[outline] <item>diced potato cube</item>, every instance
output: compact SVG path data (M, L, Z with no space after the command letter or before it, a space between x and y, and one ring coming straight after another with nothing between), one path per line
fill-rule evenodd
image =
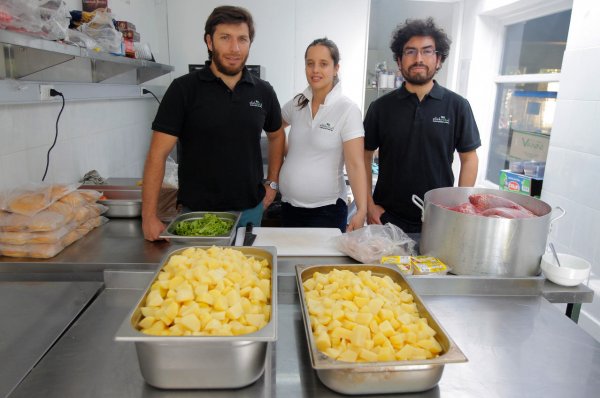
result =
M442 348L438 341L433 338L431 338L424 340L420 340L416 342L416 345L429 351L433 354L437 354L441 352Z
M365 313L359 312L361 313L357 313L355 322L360 324L363 325L369 325L371 321L373 318L373 314L371 313Z
M340 361L349 362L356 362L358 355L355 351L348 349L343 352L339 355L337 359Z
M370 331L366 326L362 325L357 325L352 331L351 337L350 340L352 344L358 347L364 347L366 340L370 338Z
M212 319L205 325L204 330L208 331L220 329L222 326L221 322L215 319Z
M155 318L151 316L147 316L138 323L138 327L142 328L143 329L147 329L151 327L154 323L156 320Z
M380 332L384 334L384 336L389 337L396 333L393 327L390 323L390 322L386 320L379 324L379 326Z
M218 297L217 295L213 302L213 306L214 310L219 311L226 311L228 308L227 298L225 296L219 295Z
M394 347L397 348L401 348L404 344L406 336L402 333L398 333L389 337L389 340Z
M187 329L193 332L199 331L201 327L201 323L197 316L193 314L189 314L188 316L182 317L179 324L186 328Z
M385 347L387 348L381 348L377 356L377 360L380 361L393 361L396 359L393 348L389 348Z
M146 301L146 305L152 307L158 307L162 304L163 300L158 290L151 290L147 296Z
M265 318L264 314L246 314L246 319L250 325L254 326L258 329L262 328L266 322L265 323Z
M358 357L365 360L365 361L369 361L374 362L378 360L378 355L374 352L364 348L360 350L359 355Z
M368 304L369 310L369 311L374 315L378 314L382 307L385 301L379 298L377 298L370 300Z
M347 340L351 340L352 336L352 331L348 329L346 329L342 327L338 327L333 330L331 335L333 336L331 337L343 338Z
M233 320L235 320L241 317L243 313L243 310L240 302L237 302L228 309L226 313L229 318Z
M317 349L323 352L327 352L327 349L331 348L331 340L329 334L326 332L319 334L316 339L316 343Z

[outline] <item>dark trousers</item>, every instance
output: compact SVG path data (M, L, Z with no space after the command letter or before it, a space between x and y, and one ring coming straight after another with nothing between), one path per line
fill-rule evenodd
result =
M422 225L420 222L418 223L411 222L400 218L393 215L388 212L384 212L380 217L380 222L384 225L389 222L395 225L401 229L406 233L420 233Z
M347 205L342 199L338 199L335 204L314 208L295 207L283 201L281 209L281 219L283 227L309 227L332 228L339 228L342 232L346 231L348 210Z

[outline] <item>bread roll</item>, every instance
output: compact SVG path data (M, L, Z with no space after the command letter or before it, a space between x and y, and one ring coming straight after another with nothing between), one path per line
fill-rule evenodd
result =
M87 201L81 193L77 191L74 191L65 196L60 199L60 202L74 206L80 206L84 205Z
M76 191L76 192L80 193L88 203L93 203L97 201L102 195L102 193L98 191L90 189L80 189Z
M8 210L15 213L26 215L33 215L47 207L50 203L48 196L45 192L24 192L9 201Z

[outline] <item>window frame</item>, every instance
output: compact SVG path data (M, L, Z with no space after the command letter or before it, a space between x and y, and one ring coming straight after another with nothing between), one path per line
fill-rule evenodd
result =
M493 99L489 101L491 112L491 117L489 126L487 144L485 155L481 153L480 159L485 156L485 161L481 162L484 167L479 171L480 181L480 185L489 188L497 189L499 185L498 181L491 181L487 179L488 162L491 143L495 128L499 87L500 84L544 83L557 82L560 84L561 77L561 73L506 75L498 73L501 69L504 46L499 48L499 53L494 64L496 72L492 80L494 87ZM480 15L490 17L496 20L501 27L501 31L498 35L499 43L505 43L508 26L572 9L572 0L555 0L543 5L534 7L523 4L525 8L509 11L504 13L500 12L485 12Z

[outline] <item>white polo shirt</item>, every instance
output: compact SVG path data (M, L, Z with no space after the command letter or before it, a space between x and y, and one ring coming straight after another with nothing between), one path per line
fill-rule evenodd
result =
M288 152L280 172L279 183L282 200L296 207L312 208L334 204L339 197L346 201L347 191L343 173L344 166L343 143L349 140L364 136L364 131L361 112L357 105L341 93L341 84L337 83L323 102L313 120L311 113L312 90L309 86L302 94L310 101L304 108L300 109L295 98L291 100L282 107L282 117L291 127L288 136Z

